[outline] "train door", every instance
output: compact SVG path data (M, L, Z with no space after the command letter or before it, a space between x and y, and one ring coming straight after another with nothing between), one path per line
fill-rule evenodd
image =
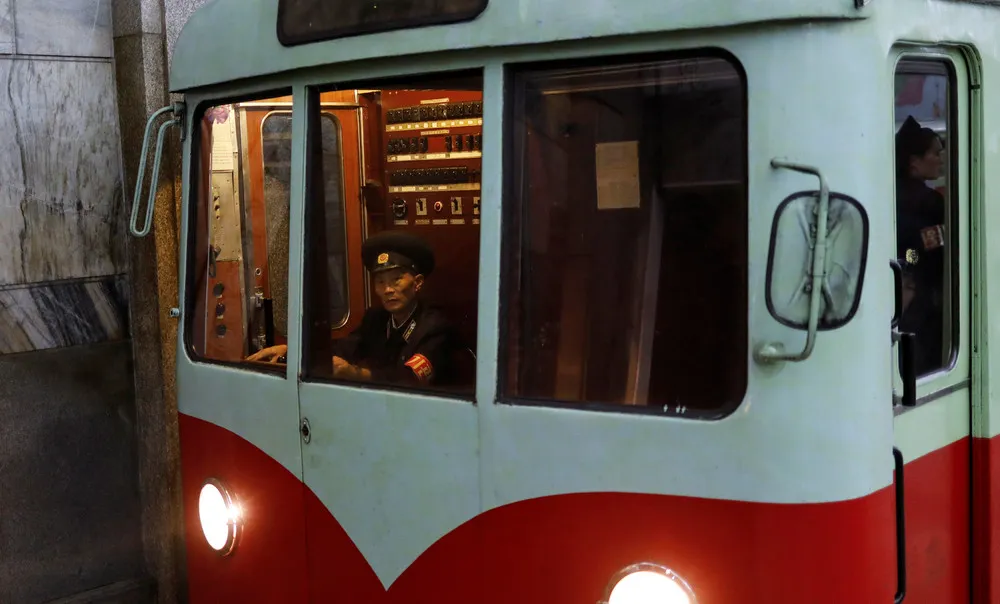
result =
M896 330L903 334L897 347L902 384L898 383L893 432L898 461L904 461L906 601L914 603L970 602L971 461L972 359L971 291L973 287L970 255L971 175L970 85L968 68L960 53L943 50L899 50L893 57L894 69L896 236L900 313Z
M313 601L324 601L335 592L345 601L381 601L387 589L437 538L478 512L478 422L472 399L478 279L478 214L481 131L481 77L474 76L451 88L423 82L389 89L348 91L360 108L329 112L326 93L307 87L306 183L304 215L302 372L299 390L310 585ZM362 264L360 241L380 231L396 229L416 234L435 251L434 269L421 272L421 286L406 291L417 296L420 305L397 326L403 353L412 356L405 366L384 372L353 360L351 332L356 328L385 330L387 337L397 317L383 307L374 278ZM445 371L434 354L409 352L410 342L420 342L442 316L454 327L454 357L439 357L451 368L463 367L467 372Z

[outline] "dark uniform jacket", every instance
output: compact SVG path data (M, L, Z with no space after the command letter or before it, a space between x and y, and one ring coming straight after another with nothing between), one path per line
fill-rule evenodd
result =
M916 368L918 376L943 366L943 287L946 241L944 200L941 194L927 186L924 182L911 178L900 178L897 182L898 209L897 226L897 250L905 272L912 277L916 287L913 299L900 320L900 331L916 333Z
M334 342L333 354L342 358L350 363L371 370L373 381L415 385L445 385L453 382L452 360L458 349L454 330L443 314L419 303L411 318L397 329L393 328L390 313L382 308L371 308L364 315L361 325L348 336Z

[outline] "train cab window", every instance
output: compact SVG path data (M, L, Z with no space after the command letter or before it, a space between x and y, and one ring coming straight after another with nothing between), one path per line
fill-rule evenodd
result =
M748 232L746 86L741 68L732 60L714 55L685 58L624 62L602 61L587 65L529 67L513 71L513 118L506 131L513 145L507 177L504 288L502 397L513 402L558 403L610 409L637 408L692 417L718 417L737 407L745 394L748 368Z
M483 110L481 76L355 90L311 91L307 119L307 150L303 360L306 378L365 386L428 390L467 398L474 392L479 248L479 213ZM349 294L347 319L338 323L323 310L332 306L332 282L345 268ZM321 134L322 115L334 113L341 124L338 163L332 166L325 136ZM328 203L331 195L343 195L347 234L346 249L331 234L343 231ZM342 188L324 186L331 170L341 174Z
M908 59L898 63L895 79L895 123L896 254L903 271L903 311L899 323L899 330L916 334L916 372L919 377L949 367L955 355L958 325L957 288L955 210L957 201L955 169L956 133L954 126L955 89L951 63L925 59Z
M291 134L290 97L276 97L207 107L200 113L194 136L191 246L189 256L185 342L192 356L208 361L239 364L243 367L285 373L279 364L254 362L254 356L260 349L287 342L289 234L288 222Z

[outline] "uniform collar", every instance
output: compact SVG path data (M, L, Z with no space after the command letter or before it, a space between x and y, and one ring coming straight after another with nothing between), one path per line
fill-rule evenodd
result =
M420 307L419 302L411 312L407 319L397 326L394 319L390 313L386 328L386 336L387 341L391 335L392 331L402 329L405 325L405 329L402 334L402 339L407 343L417 326L416 315Z
M399 329L413 319L418 309L419 303L416 303L407 318L398 324L396 324L395 319L390 312L390 324L391 328L395 329Z

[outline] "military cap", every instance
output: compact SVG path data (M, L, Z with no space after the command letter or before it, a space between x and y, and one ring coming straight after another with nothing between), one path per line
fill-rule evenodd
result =
M362 259L367 269L373 273L398 268L403 268L428 277L435 267L435 260L433 252L429 245L421 238L411 233L400 230L390 230L378 233L367 239L362 246Z
M899 157L903 158L913 153L919 142L921 134L924 129L912 116L908 116L895 135L896 152Z

